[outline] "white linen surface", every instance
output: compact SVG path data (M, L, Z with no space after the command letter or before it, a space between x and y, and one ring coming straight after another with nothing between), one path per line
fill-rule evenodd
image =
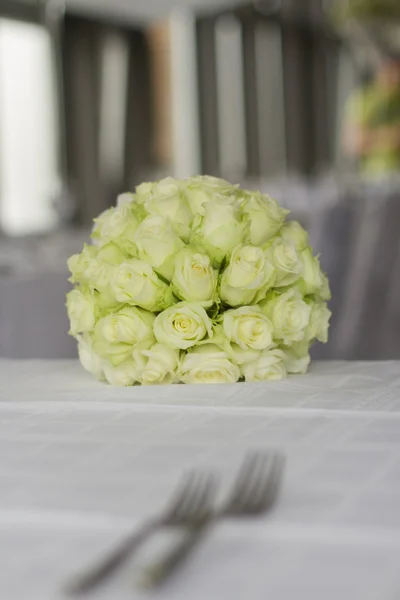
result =
M321 362L313 365L309 374L273 383L212 386L178 386L117 389L95 381L74 361L4 361L0 361L0 598L7 600L62 600L61 586L68 576L106 551L130 528L162 507L184 469L205 465L220 472L224 486L228 484L248 448L280 449L288 456L285 478L278 504L271 515L258 519L227 522L216 528L180 573L156 593L139 593L133 586L134 563L89 597L95 600L153 599L182 600L399 600L400 592L400 362Z

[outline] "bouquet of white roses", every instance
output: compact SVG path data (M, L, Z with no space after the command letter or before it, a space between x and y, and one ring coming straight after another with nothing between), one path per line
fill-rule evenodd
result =
M74 289L67 294L70 334L77 338L81 364L96 377L118 386L179 382L200 383L277 380L289 373L304 373L309 365L309 347L315 339L326 343L330 314L326 302L330 297L328 281L310 247L307 232L295 221L284 221L288 211L280 207L275 200L258 192L244 190L223 180L206 176L198 176L182 181L167 178L158 182L140 184L134 193L120 196L116 207L103 212L95 221L91 245L85 245L81 253L70 258L68 264Z

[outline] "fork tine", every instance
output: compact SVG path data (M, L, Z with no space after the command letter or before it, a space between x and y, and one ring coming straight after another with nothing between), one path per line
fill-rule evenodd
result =
M197 473L196 478L191 488L188 492L185 500L179 508L175 517L180 521L192 522L200 519L202 514L206 509L208 513L209 507L204 505L208 502L214 487L213 483L214 479L209 473Z
M214 475L210 474L208 477L207 484L204 492L203 497L200 501L201 518L203 519L209 516L212 510L217 488L217 481Z
M263 470L259 473L251 494L247 496L247 502L244 502L243 511L250 513L260 513L270 508L273 504L277 495L283 469L283 458L280 454L267 455L264 461L259 465Z
M239 510L244 511L249 510L255 498L259 495L259 491L263 481L263 474L268 465L269 459L268 455L261 453L257 453L254 458L254 465L251 478L248 480L247 487L243 487L239 506Z
M209 513L211 501L214 495L216 487L216 483L215 479L212 475L208 474L204 474L197 496L194 500L192 508L192 519L198 521L204 518Z
M178 513L180 511L187 501L188 496L196 483L197 472L193 471L187 471L184 475L178 488L170 501L169 505L165 513L167 521L173 521Z
M242 510L242 507L248 496L252 494L254 486L257 482L257 477L255 477L255 473L257 473L260 459L259 453L251 453L246 457L242 466L230 497L227 504L230 512L237 512Z
M280 488L285 461L284 457L280 454L275 454L268 479L265 483L264 489L261 492L261 496L259 504L259 511L262 512L267 510L272 507L277 497Z
M160 583L178 567L188 555L195 545L203 536L207 528L213 507L213 503L217 486L217 479L212 475L204 473L199 475L196 485L196 495L193 491L192 502L188 502L187 511L185 516L186 524L186 535L162 557L160 561L156 561L144 568L140 574L139 585L143 588L148 588Z
M240 490L248 478L253 468L254 459L256 453L252 452L246 455L243 462L238 474L235 480L233 489L231 495L231 497L235 496L238 490Z

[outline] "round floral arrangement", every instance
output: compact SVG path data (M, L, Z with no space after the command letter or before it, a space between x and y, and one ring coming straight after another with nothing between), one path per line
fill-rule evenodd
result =
M81 253L70 258L68 264L74 289L67 294L67 308L70 321L70 332L77 340L80 360L83 366L97 378L119 386L175 383L221 383L225 382L277 380L291 373L305 373L310 361L309 348L315 340L326 342L330 315L326 302L330 299L328 280L310 246L307 232L295 221L285 221L288 212L271 198L259 192L244 190L221 179L205 176L196 176L186 180L167 179L139 185L134 193L120 195L117 204L96 218L91 237L93 243L84 247Z

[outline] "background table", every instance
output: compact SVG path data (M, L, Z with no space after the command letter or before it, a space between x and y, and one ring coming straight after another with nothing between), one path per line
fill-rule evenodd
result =
M309 374L274 383L218 386L183 386L115 389L92 380L75 361L32 362L0 361L0 597L9 600L61 600L60 585L71 573L110 547L128 528L162 506L184 468L204 464L220 470L227 485L247 448L281 448L288 457L282 494L274 513L264 519L228 522L216 528L183 571L157 594L141 594L133 589L132 566L90 597L96 600L152 599L175 600L307 600L399 600L400 588L400 362L323 362L314 364Z

